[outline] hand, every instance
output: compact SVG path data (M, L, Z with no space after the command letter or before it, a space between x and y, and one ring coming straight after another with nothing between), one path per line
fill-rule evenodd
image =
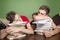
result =
M55 34L54 33L53 31L52 31L44 31L46 37L50 37Z
M15 32L20 32L22 30L20 28L16 27L8 27L6 30L7 33L12 34Z

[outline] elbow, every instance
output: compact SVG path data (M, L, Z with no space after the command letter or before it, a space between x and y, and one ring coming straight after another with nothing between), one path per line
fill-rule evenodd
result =
M34 31L32 31L28 34L34 34Z
M31 30L31 34L34 34L34 30Z
M57 33L59 33L59 29L57 27L56 31L57 29Z
M34 34L34 31L31 31L27 34Z
M32 34L34 34L34 31L32 31Z
M60 32L59 28L57 31L58 34Z
M59 29L56 29L55 32L55 34L58 34L59 33Z

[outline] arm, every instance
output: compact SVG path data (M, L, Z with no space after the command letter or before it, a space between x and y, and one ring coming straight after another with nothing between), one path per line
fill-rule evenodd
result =
M21 29L17 27L11 27L7 28L7 33L12 34L15 32L22 32L28 34L34 34L33 30L29 22L27 25L27 29L25 28L21 28ZM14 28L14 29L13 30L13 28ZM8 30L9 30L9 31L8 32Z
M6 37L7 35L6 30L4 29L2 30L1 31L0 35L1 35L0 39L2 39Z
M29 34L34 34L33 30L29 22L27 25L27 29L21 29L21 32Z
M46 31L44 32L46 37L50 37L58 33L59 33L59 31L57 27L53 21L51 19L52 23L51 22L53 29L52 31Z
M59 33L58 27L56 26L54 22L52 22L52 25L54 30L53 31L53 35Z

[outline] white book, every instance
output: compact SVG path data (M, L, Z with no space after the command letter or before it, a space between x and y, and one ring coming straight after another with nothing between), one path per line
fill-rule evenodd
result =
M15 22L8 24L10 26L23 26L27 23L26 22L22 22L19 21Z

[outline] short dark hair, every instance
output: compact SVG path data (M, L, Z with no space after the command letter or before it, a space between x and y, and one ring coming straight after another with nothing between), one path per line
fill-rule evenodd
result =
M10 21L11 24L14 20L15 16L16 13L13 11L9 12L8 12L6 16L6 18L9 22Z
M41 10L41 9L46 11L47 15L48 13L49 15L50 9L48 6L44 5L43 5L38 9Z
M38 15L38 12L35 12L31 15L33 16L34 15Z

